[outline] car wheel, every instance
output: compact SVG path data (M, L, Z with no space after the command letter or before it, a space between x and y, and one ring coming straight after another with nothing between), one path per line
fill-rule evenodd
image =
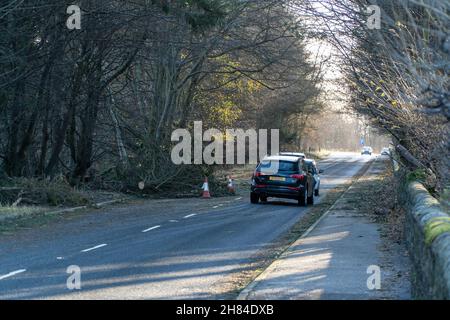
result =
M254 204L258 204L259 202L259 195L256 195L258 194L252 192L250 196L251 203Z
M267 196L261 196L260 198L261 202L265 202L263 203L267 202L268 198Z
M300 195L298 201L298 205L304 207L308 206L307 205L307 186L306 186L303 191Z

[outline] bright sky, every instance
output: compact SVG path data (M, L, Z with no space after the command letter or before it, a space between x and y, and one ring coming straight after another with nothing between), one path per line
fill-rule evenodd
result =
M341 101L344 97L338 92L343 88L336 82L341 79L343 76L339 68L337 56L338 54L337 50L328 42L316 40L317 41L312 41L306 46L311 55L312 62L319 63L326 61L323 66L324 70L324 78L323 89L327 92L326 96L330 107L333 108L341 109L345 106L345 102Z
M327 62L323 65L324 71L324 89L327 93L326 96L329 101L330 99L329 105L333 108L342 109L345 105L344 101L346 97L339 93L343 87L336 82L344 77L339 67L339 59L337 58L340 54L338 50L332 44L325 40L311 39L306 47L311 54L312 63L318 63L325 61ZM327 25L321 18L312 18L309 14L305 16L301 14L302 18L310 28L314 28L314 31L319 31L322 29L327 31L332 30L337 30L340 26L333 24L331 20L327 21ZM334 15L326 8L331 4L325 0L319 0L317 1L310 1L313 8L323 15L329 15L330 19ZM335 36L339 36L337 32Z

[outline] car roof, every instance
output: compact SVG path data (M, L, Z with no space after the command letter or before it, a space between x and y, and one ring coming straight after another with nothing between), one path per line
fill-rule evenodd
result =
M309 164L310 163L316 164L315 163L317 162L313 159L304 159L304 162Z
M291 156L268 156L263 159L263 161L282 161L293 162L297 162L299 161L299 157Z

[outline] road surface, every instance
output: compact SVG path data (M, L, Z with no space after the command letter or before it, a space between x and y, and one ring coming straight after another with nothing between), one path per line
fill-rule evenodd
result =
M0 237L0 299L207 299L230 298L231 291L226 285L231 278L241 273L258 253L266 249L279 237L290 229L302 217L311 209L298 207L295 201L271 201L263 205L250 205L248 197L235 197L230 199L217 199L212 201L200 199L149 201L100 210L51 223L46 226ZM352 179L372 158L352 154L337 154L321 162L318 167L325 170L322 181L321 193L323 198L329 190ZM78 266L81 270L81 290L68 290L67 283L69 266Z

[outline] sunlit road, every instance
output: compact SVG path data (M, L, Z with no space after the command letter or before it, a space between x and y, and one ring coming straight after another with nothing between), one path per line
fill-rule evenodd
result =
M142 203L101 210L63 221L59 220L44 227L19 232L13 235L0 237L0 299L213 299L227 296L223 288L229 278L241 272L243 268L255 255L292 227L310 209L298 207L295 201L272 201L263 205L251 205L248 198L234 198L222 206L209 204L208 200L192 199ZM328 190L348 181L362 169L372 158L351 154L337 154L320 163L320 168L325 170L322 180L322 199ZM67 287L67 268L72 265L79 266L81 270L81 290L70 291ZM199 201L205 209L197 210Z

